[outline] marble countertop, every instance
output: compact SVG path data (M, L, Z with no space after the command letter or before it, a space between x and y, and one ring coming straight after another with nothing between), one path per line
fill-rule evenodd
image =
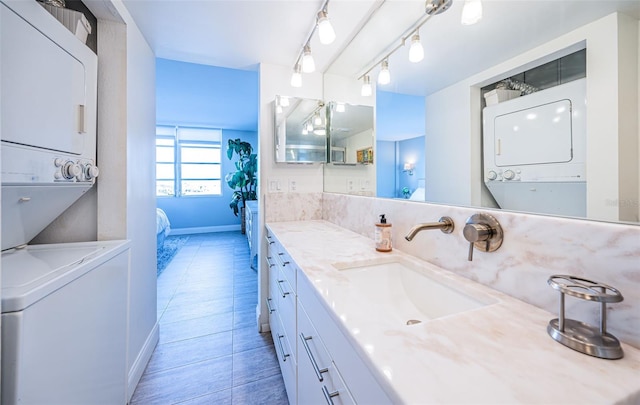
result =
M618 360L603 360L574 351L553 340L545 331L549 320L558 316L396 250L390 253L377 252L371 239L324 221L271 222L267 225L309 281L332 317L340 325L357 352L392 399L409 404L442 403L469 404L492 403L563 404L582 403L640 403L640 350L623 343L624 357ZM336 299L359 289L332 264L396 257L418 264L442 278L458 284L463 289L491 299L492 305L407 326L388 316L381 316L369 307L361 305L349 299ZM550 288L548 294L558 294Z

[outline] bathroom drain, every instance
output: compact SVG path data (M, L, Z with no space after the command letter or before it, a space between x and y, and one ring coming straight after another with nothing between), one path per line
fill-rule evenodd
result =
M406 325L412 325L421 323L423 321L412 319L411 319L406 322Z

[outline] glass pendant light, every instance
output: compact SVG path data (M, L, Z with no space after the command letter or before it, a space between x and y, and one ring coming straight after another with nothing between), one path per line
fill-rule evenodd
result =
M372 88L371 84L370 77L369 75L365 75L363 78L363 84L361 90L361 95L365 97L371 96L372 94Z
M315 63L313 57L311 53L311 49L309 44L307 44L304 48L302 60L302 72L307 73L311 73L315 71Z
M419 33L417 32L411 37L411 44L409 52L409 58L410 62L416 63L422 61L424 58L424 50L421 43Z
M318 12L318 22L317 20L318 28L318 32L320 43L326 45L333 43L336 37L334 29L329 19L328 19L326 10L321 10L323 11Z
M382 61L381 67L381 71L379 72L378 79L378 83L381 85L385 85L391 82L391 78L388 65L388 60L386 59Z
M481 0L465 0L462 12L461 21L461 25L471 25L477 23L482 17L483 13L483 9Z
M302 86L302 80L301 69L300 64L297 63L294 68L290 83L292 87L294 87L298 88Z

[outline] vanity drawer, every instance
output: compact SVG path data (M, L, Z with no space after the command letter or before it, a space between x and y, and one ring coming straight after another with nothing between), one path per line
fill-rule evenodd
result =
M279 271L279 276L277 280L277 298L278 302L277 306L280 318L284 328L284 332L291 341L295 343L296 329L296 294L285 277L281 268Z
M356 404L351 395L335 364L331 358L319 335L307 315L302 306L298 303L298 379L298 404L321 404L326 402L336 404Z
M284 271L284 275L295 291L296 287L296 266L278 240L269 232L267 232L266 240L268 245L268 251L267 255L273 264Z
M320 335L322 343L324 344L329 355L344 380L349 391L356 402L366 404L372 403L379 404L389 404L393 403L389 398L372 372L342 332L342 328L332 317L317 296L314 288L304 274L300 274L298 278L298 301L308 316L308 319L313 319L313 326ZM305 318L299 317L299 322Z
M279 316L272 314L270 317L270 324L276 353L290 404L296 404L297 392L297 383L296 374L297 366L294 354L289 340L285 334Z

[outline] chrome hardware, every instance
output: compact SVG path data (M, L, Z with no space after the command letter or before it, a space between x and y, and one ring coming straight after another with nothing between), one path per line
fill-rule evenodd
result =
M497 220L492 215L480 213L481 214L475 214L469 217L463 230L463 234L466 240L470 242L468 256L468 261L472 261L474 247L481 251L488 252L492 252L498 249L502 243L504 234L502 228Z
M271 237L267 235L266 234L265 239L268 245L274 244L275 242L271 240Z
M449 234L453 232L454 228L454 223L452 219L447 216L442 216L438 222L432 223L424 223L418 224L411 228L405 238L408 241L412 241L416 234L422 230L439 229L445 234Z
M282 298L287 298L285 297L291 293L289 292L285 292L282 287L282 283L286 282L284 281L286 280L277 280L278 286L279 289L282 296Z
M606 331L606 303L622 302L623 297L620 291L608 285L577 277L565 275L555 275L548 278L548 283L551 287L560 292L559 317L550 321L547 327L547 331L552 338L562 344L576 351L592 356L607 359L618 359L623 357L623 351L617 338ZM565 294L576 298L600 303L600 324L598 328L579 321L565 318Z
M271 314L276 311L272 308L270 304L270 302L273 300L270 298L268 298L264 301L266 301L266 305L268 309L269 314Z
M339 395L339 391L329 392L328 388L327 387L323 385L322 389L325 399L329 405L334 405L332 398Z
M282 335L278 334L278 338L277 341L278 341L283 361L284 362L287 360L285 359L291 355L286 353L285 353L283 344L282 343L281 339L285 337L285 335Z
M269 268L271 268L276 265L273 262L272 264L271 257L269 256L265 256L267 263Z
M289 261L285 261L280 258L285 255L283 254L285 253L279 252L278 255L280 260L279 260L282 266L285 266L289 264L290 263Z
M313 368L316 374L319 381L323 381L322 373L328 372L328 368L320 369L315 359L307 342L307 340L312 340L312 336L305 336L301 332L299 336L305 349L310 360Z
M20 197L18 201L22 203L23 202L29 202L31 199L31 197Z

